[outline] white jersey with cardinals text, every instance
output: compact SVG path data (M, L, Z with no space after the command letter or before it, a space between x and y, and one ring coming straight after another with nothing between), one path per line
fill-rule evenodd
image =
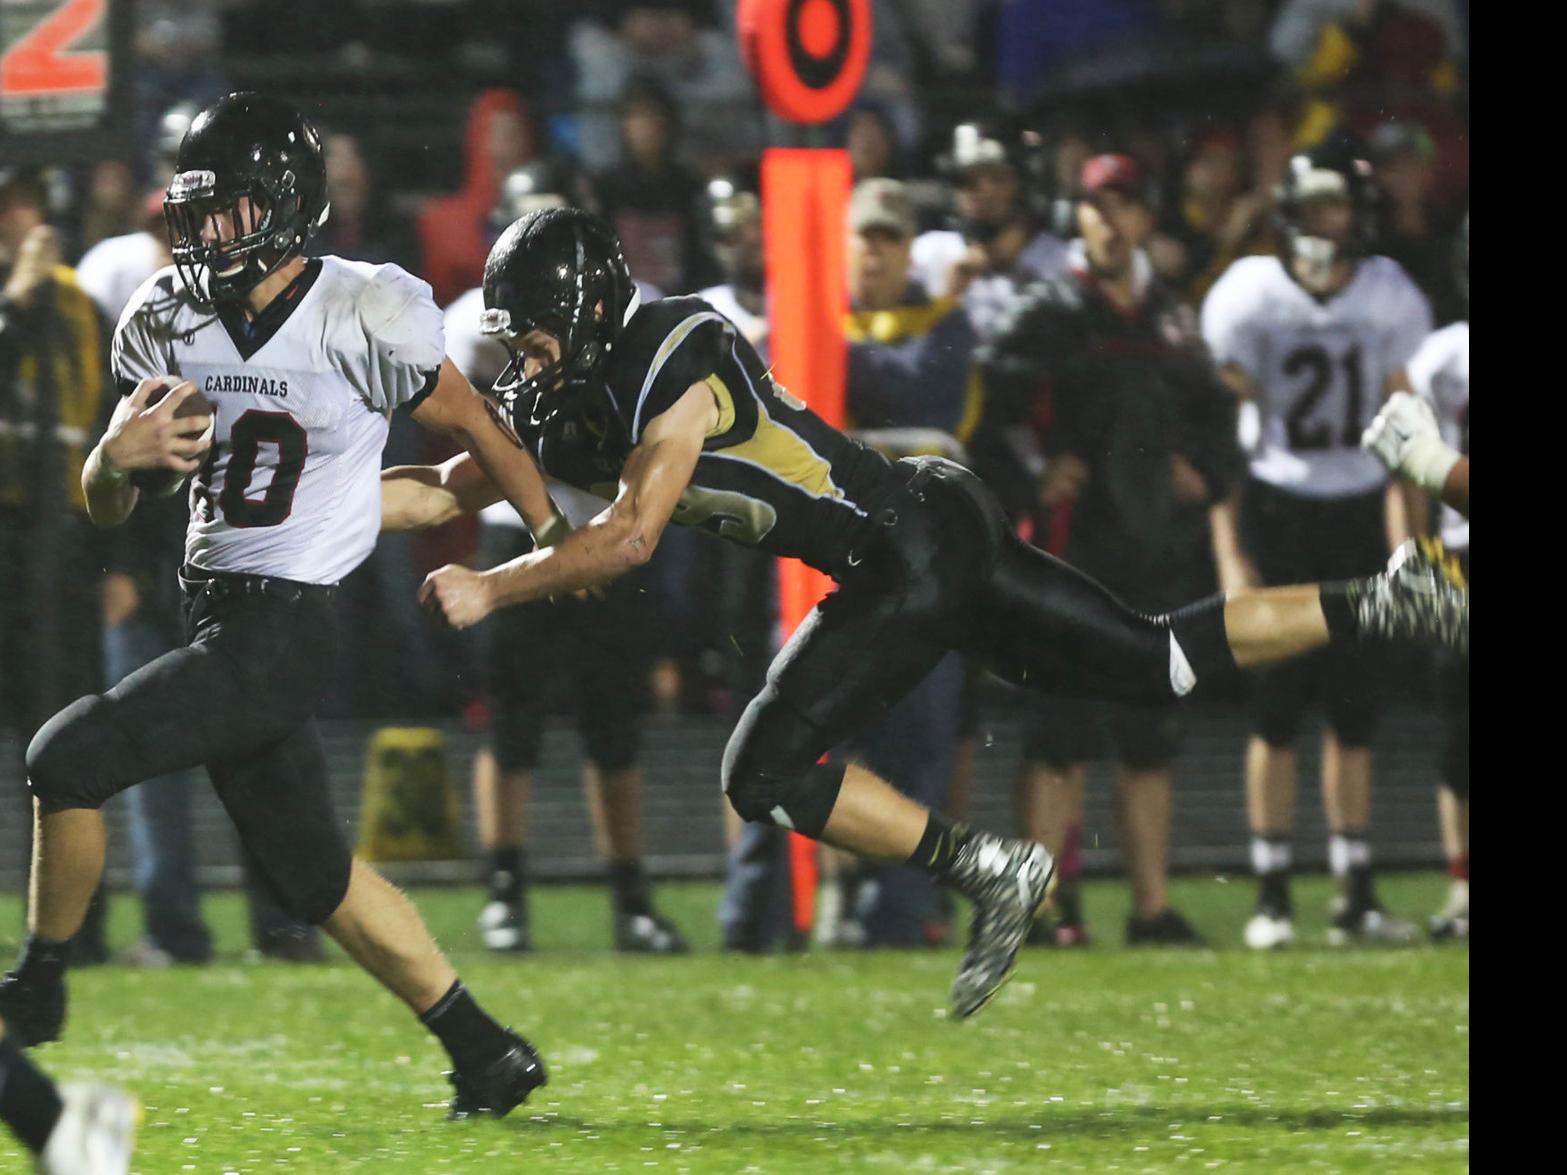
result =
M393 265L372 265L329 256L308 263L306 272L248 326L233 310L220 317L193 305L173 268L161 270L143 284L122 313L112 344L112 370L125 394L142 378L172 374L191 381L216 408L215 443L202 469L190 481L186 560L205 570L277 577L315 584L336 584L364 560L376 543L381 517L379 474L390 414L433 391L444 356L443 321L427 284Z
M1469 357L1470 328L1468 322L1456 322L1428 336L1407 366L1412 390L1430 403L1435 412L1443 440L1452 448L1466 456L1469 451ZM1469 520L1452 507L1443 505L1440 534L1445 545L1451 550L1467 550L1469 546Z
M1261 434L1250 454L1252 476L1301 497L1327 499L1366 494L1386 483L1386 472L1376 458L1360 449L1360 438L1384 400L1386 380L1405 367L1431 328L1431 310L1425 297L1396 262L1378 255L1361 260L1345 289L1319 302L1290 277L1277 256L1249 256L1235 261L1209 292L1202 309L1202 332L1217 362L1243 368L1256 385Z

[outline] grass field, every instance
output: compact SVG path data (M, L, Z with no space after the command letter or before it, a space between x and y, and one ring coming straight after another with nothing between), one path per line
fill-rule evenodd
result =
M948 1022L944 1002L957 952L740 958L716 954L715 886L666 887L663 900L702 949L685 960L624 959L609 953L605 896L589 888L541 889L534 900L537 955L498 962L477 949L474 891L419 890L417 902L482 1002L534 1039L552 1070L551 1084L505 1122L444 1122L443 1054L409 1016L347 963L305 968L245 963L241 903L226 893L207 902L224 958L212 967L151 973L108 967L75 974L66 1040L35 1054L61 1078L107 1077L134 1089L147 1105L134 1171L261 1172L784 1172L1344 1170L1453 1171L1468 1169L1468 949L1422 947L1252 955L1238 946L1252 886L1213 878L1178 882L1174 897L1219 949L1160 953L1102 945L1077 953L1031 950L999 999L971 1023ZM1422 916L1441 902L1443 877L1409 874L1384 880L1384 898L1401 913ZM1107 883L1088 886L1089 914L1104 943L1119 942L1125 887ZM1327 882L1310 878L1297 883L1298 929L1320 943ZM136 937L135 903L119 900L112 925L117 946ZM0 1172L26 1169L9 1136L0 1136ZM18 926L17 900L0 897L0 927Z

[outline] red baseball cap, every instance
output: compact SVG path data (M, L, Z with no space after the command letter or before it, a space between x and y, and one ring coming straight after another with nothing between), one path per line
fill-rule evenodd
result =
M1142 168L1132 157L1122 154L1107 153L1092 157L1084 163L1080 175L1080 188L1083 196L1090 196L1104 190L1114 190L1141 200L1147 200L1147 188Z

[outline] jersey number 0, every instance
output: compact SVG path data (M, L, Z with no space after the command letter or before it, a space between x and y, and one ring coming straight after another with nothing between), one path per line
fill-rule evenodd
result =
M254 409L246 411L233 425L229 439L229 458L217 502L228 524L239 529L278 526L290 516L295 493L308 455L308 438L303 428L287 413ZM271 482L259 499L246 496L254 476L263 443L276 446L278 455ZM217 446L197 476L198 492L203 501L204 513L211 517L211 480Z

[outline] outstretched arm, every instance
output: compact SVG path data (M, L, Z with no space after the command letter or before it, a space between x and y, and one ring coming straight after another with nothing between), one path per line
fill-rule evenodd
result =
M615 503L586 526L573 531L555 546L539 550L480 574L451 564L428 575L418 595L421 602L440 612L454 628L469 628L497 608L563 594L604 583L646 562L652 555L695 468L706 436L717 425L717 405L706 383L694 384L672 407L653 419L625 463Z
M390 467L382 471L382 531L404 531L438 526L462 514L475 513L502 499L503 494L471 454L465 452L437 466L409 465Z
M498 492L488 501L507 499L536 536L559 525L554 521L559 515L534 460L499 424L487 402L448 358L443 361L436 389L415 408L412 415L422 426L453 438L469 452L481 473ZM385 524L386 492L383 488L383 529L400 529ZM434 499L425 509L433 510L441 503ZM473 502L484 495L474 486ZM461 476L464 483L475 474L464 472ZM404 492L406 502L408 487L397 487ZM401 528L420 524L412 521ZM394 499L394 511L401 507Z

